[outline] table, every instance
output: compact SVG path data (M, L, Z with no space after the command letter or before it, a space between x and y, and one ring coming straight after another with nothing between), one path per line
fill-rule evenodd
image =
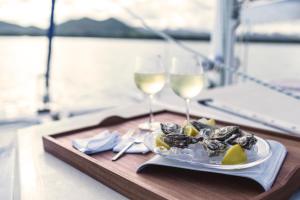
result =
M44 199L54 200L67 199L77 200L85 198L90 200L107 199L126 199L125 197L77 170L69 165L49 154L43 151L41 136L53 131L78 127L85 125L91 124L98 120L101 115L105 114L105 111L99 113L77 117L56 122L50 122L45 124L22 129L18 133L18 145L17 168L16 175L19 181L16 184L14 195L17 199L27 200ZM198 98L213 98L225 102L233 103L236 105L274 116L279 119L285 120L296 123L300 114L300 101L295 100L261 87L251 84L241 84L239 85L215 89L203 92ZM269 129L263 125L259 124L215 110L197 104L194 101L191 106L191 111L200 110L206 116L233 122L237 122ZM184 111L183 101L174 95L169 90L159 97L158 106L181 106ZM300 191L291 198L291 200L300 199ZM147 111L147 105L145 105L145 111Z

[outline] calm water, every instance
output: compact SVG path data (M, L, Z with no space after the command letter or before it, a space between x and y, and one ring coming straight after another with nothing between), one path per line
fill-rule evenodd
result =
M173 46L162 41L150 40L102 39L93 38L56 38L54 41L54 46L51 89L54 102L57 109L70 109L96 107L115 105L126 102L140 100L141 96L135 87L132 78L132 71L135 57L138 55L146 55L158 53L162 54L166 58L164 63L167 63L171 55L180 54L181 50ZM19 116L23 114L33 113L37 107L42 89L42 80L41 75L45 69L47 42L46 38L40 37L0 37L0 109L0 119L8 117ZM251 74L267 80L292 78L296 79L300 77L300 62L299 57L300 49L300 45L278 44L253 44L249 46L248 67L247 71ZM206 54L210 53L210 47L208 42L186 42L192 47ZM242 47L237 47L237 54L242 55Z

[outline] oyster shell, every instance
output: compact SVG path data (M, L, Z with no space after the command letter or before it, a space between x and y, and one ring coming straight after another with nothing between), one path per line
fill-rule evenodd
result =
M238 144L243 148L249 150L256 144L257 140L254 136L253 134L246 133L245 135L245 133L240 137L236 138L233 142L234 144Z
M160 124L162 132L167 135L170 134L180 134L182 133L182 129L181 126L175 123L162 123Z
M192 121L191 124L199 131L201 131L203 129L213 129L214 127L208 125L203 123L198 120L199 121Z
M198 143L200 141L202 141L202 137L196 138L184 135L185 134L166 134L168 135L163 135L162 138L165 143L172 147L185 148L189 147L188 146L188 145Z
M224 143L220 141L216 140L214 140L204 139L203 142L202 142L205 149L210 157L213 156L217 156L221 153L225 152L227 148L227 145Z
M196 144L194 143L202 142L203 147L207 152L209 156L217 156L226 151L228 145L239 144L243 148L249 150L256 144L257 140L253 134L246 133L240 130L239 126L227 126L219 128L208 125L203 123L199 121L192 121L191 123L193 127L194 127L201 133L199 137L193 137L183 134L183 128L179 125L175 123L161 123L161 129L164 134L161 136L163 141L171 147L186 148L191 144Z
M210 128L204 128L203 130L202 128L200 132L203 137L207 139L210 139L211 135L213 134L214 130Z
M200 132L203 137L209 139L216 128L209 125L203 123L198 120L199 121L193 121L191 122L192 126L193 126Z
M241 134L240 130L238 126L228 126L224 127L218 128L214 130L210 137L210 139L216 140L229 142L235 139L240 136L241 136Z

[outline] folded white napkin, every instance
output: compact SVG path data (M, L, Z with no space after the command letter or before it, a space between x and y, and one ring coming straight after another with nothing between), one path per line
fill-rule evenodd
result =
M120 140L120 137L118 132L114 131L115 132L110 132L107 130L104 131L94 136L89 138L79 139L74 139L72 142L73 147L74 147L80 151L87 154L91 154L104 151L111 150L113 147L117 145Z
M127 153L141 153L145 154L149 152L150 150L143 144L145 143L141 143L137 144L133 144L126 152ZM118 152L122 150L128 143L134 140L132 137L122 137L122 139L120 141L113 149L114 152Z

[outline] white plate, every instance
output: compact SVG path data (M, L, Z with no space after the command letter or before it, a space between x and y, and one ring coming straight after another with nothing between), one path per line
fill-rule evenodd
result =
M174 147L170 148L170 150L159 148L155 146L155 139L158 134L162 134L159 132L154 132L152 133L148 133L145 137L144 143L151 151L166 158L183 162L187 162L194 165L198 165L210 168L213 168L225 170L231 170L242 169L252 167L260 164L267 160L272 154L271 147L267 141L259 137L255 136L257 143L253 146L252 150L245 150L248 158L246 163L233 165L222 165L221 162L225 153L221 155L212 157L208 157L208 154L200 143L196 144L189 145L189 147L184 149Z

